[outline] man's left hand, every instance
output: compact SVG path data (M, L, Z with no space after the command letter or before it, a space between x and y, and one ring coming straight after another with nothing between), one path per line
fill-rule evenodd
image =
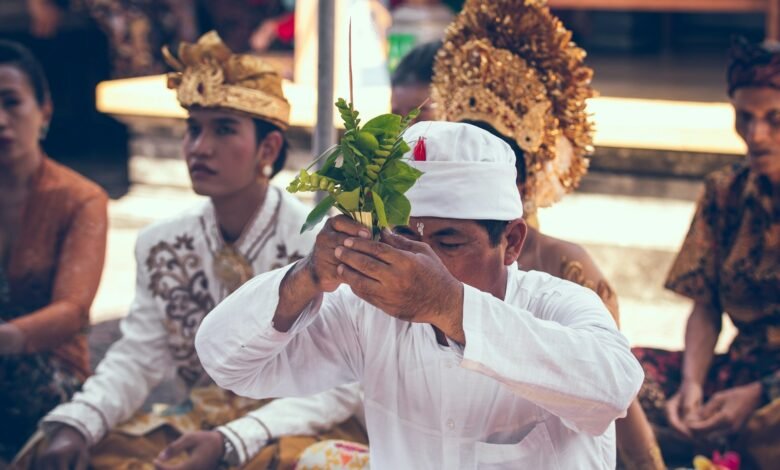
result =
M388 314L406 321L432 324L456 342L465 343L465 338L462 330L463 286L447 269L438 257L427 244L410 240L385 230L382 234L383 243L354 237L346 239L341 246L336 248L336 256L342 264L336 270L355 294Z
M219 431L198 431L186 433L163 450L154 462L155 468L159 470L212 470L217 468L224 452L224 438Z
M699 413L698 418L687 423L688 427L695 436L702 439L710 440L736 433L741 430L747 420L759 406L761 401L761 386L758 381L750 384L729 389L715 393L701 409Z

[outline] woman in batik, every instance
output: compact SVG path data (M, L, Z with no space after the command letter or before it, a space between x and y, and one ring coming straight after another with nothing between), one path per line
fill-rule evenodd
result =
M645 367L646 381L640 394L642 404L655 427L665 455L688 464L696 453L710 455L715 451L737 451L745 468L776 468L780 458L780 325L780 51L776 45L754 46L741 41L735 44L728 73L728 90L736 117L735 128L749 149L746 160L708 175L689 232L667 278L665 287L694 301L687 325L684 351L676 352L639 348L634 351ZM723 313L730 317L738 332L726 354L715 354L714 349L721 330Z
M68 400L90 374L86 332L89 325L89 310L97 290L103 267L107 232L107 194L94 183L48 158L41 147L53 111L46 79L39 64L29 51L16 43L0 40L0 424L0 467L11 459L35 430L39 419L57 405Z

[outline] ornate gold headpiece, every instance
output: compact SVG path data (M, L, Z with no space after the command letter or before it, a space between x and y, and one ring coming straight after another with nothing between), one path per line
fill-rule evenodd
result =
M245 54L234 54L223 42L214 30L202 36L195 44L181 43L176 57L165 47L162 51L167 63L177 72L168 73L168 87L177 90L177 98L184 108L195 106L224 108L238 111L269 122L284 130L289 126L290 105L283 95L281 76L273 66L259 57Z
M462 12L448 28L444 43L437 56L432 87L432 96L441 119L452 121L475 120L489 124L506 137L515 140L525 154L526 180L523 197L528 211L533 214L536 207L545 207L557 201L563 194L572 190L587 171L588 155L592 150L592 125L585 110L586 100L595 94L590 85L592 70L584 65L585 52L571 43L571 34L550 11L544 0L495 0L489 1L467 0Z

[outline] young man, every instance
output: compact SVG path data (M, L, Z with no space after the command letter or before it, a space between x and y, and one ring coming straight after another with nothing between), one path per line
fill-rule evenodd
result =
M642 382L642 371L600 298L589 289L537 272L521 272L514 267L526 234L521 202L515 181L514 153L507 144L484 130L462 123L420 122L407 130L406 139L413 147L424 138L427 160L409 162L425 173L408 194L413 209L409 225L383 234L383 242L372 241L366 229L343 216L332 219L318 235L313 251L299 263L254 278L216 308L203 322L195 343L204 368L218 384L241 394L254 397L303 395L358 380L364 389L372 468L471 468L488 465L498 468L615 468L614 420L623 415Z
M217 304L250 277L297 260L310 251L314 237L298 235L308 211L299 201L268 183L284 165L289 106L282 92L281 79L271 65L254 56L232 54L215 33L206 34L195 44L183 44L178 58L168 57L177 72L169 76L169 86L176 88L179 101L189 112L183 148L195 192L210 197L207 203L188 213L153 225L140 232L136 248L137 271L136 298L121 325L122 335L71 402L57 407L42 421L47 437L34 453L38 469L99 468L139 468L214 469L221 464L265 469L271 459L286 459L289 465L296 458L294 447L301 449L315 441L311 439L287 446L282 439L279 449L260 452L280 436L322 433L352 415L358 388L344 387L312 397L276 401L265 407L215 386L203 370L194 349L194 336L203 318ZM175 377L181 396L181 403L156 414L137 414L152 389L166 377ZM330 436L363 440L359 426L353 424L352 434L336 433Z

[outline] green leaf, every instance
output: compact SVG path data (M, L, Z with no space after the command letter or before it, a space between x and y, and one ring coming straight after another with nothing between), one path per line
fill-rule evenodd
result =
M385 206L379 193L372 191L372 196L377 217L377 226L381 229L389 226L388 223L388 219L385 212Z
M330 194L320 201L309 214L299 233L303 233L317 226L327 214L336 201Z
M384 211L386 215L388 224L393 227L397 225L404 226L408 225L411 208L410 201L403 194L390 190L386 190L383 195Z
M322 174L326 172L331 168L335 166L335 163L339 155L341 150L339 145L335 144L329 148L324 152L316 159L311 163L307 169L311 168L318 160L324 158L325 160L321 168L318 172Z
M360 188L353 189L355 190L339 193L335 198L339 205L348 211L357 211L359 207L360 195Z
M397 133L401 125L401 116L394 114L384 114L375 117L364 124L362 128L363 131L367 131L375 135L379 135L387 133Z
M404 193L412 187L423 173L400 160L396 159L386 163L380 174L380 181L384 187L400 194Z
M344 161L342 167L343 172L346 176L354 179L358 179L357 158L350 148L349 144L342 142L340 146L341 148L341 153L344 157Z

